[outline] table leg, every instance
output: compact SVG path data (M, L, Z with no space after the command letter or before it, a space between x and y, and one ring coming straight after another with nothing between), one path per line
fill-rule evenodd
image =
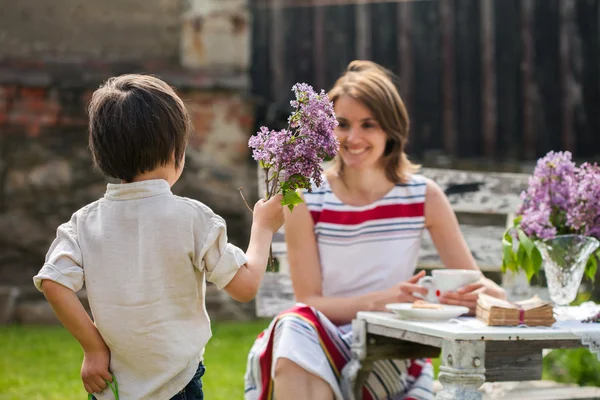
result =
M355 320L352 322L353 340L351 348L351 359L342 370L342 382L341 386L344 399L351 400L362 400L362 388L372 370L373 362L366 359L366 322L362 320Z
M440 371L438 378L444 388L437 393L436 400L452 400L456 399L469 400L482 400L482 394L477 390L485 381L485 342L481 341L459 341L445 340L442 347L442 351Z

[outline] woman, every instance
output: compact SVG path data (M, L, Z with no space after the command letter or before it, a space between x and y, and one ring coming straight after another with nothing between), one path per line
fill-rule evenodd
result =
M427 228L446 268L474 269L478 268L461 234L457 220L443 191L431 180L415 174L417 167L408 160L404 151L408 136L408 116L404 105L392 81L392 73L369 61L353 61L329 94L339 123L336 132L341 145L335 166L325 172L323 185L304 195L305 202L286 215L286 235L291 276L296 297L301 304L279 315L259 337L250 351L246 375L246 399L341 399L340 372L350 357L351 330L349 324L358 311L382 311L388 303L413 302L428 291L416 283L425 272L414 275L423 230ZM363 391L365 399L432 399L433 370L428 360L384 360L376 363ZM479 282L441 296L442 303L468 306L473 312L479 292L484 292L497 297L505 297L504 291L490 280L483 278Z

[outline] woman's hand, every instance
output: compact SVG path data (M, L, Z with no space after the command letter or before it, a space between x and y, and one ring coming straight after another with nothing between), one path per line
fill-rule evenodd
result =
M494 282L484 277L482 277L479 281L465 286L459 289L455 292L443 292L439 298L440 303L444 304L462 306L470 308L469 314L475 315L476 305L479 294L484 293L497 298L506 299L506 292Z
M377 293L377 297L373 309L375 311L387 311L385 307L386 304L395 303L411 303L417 300L423 299L414 295L419 294L426 296L428 292L428 289L422 286L417 284L418 280L424 276L426 271L422 271L407 280L399 283L388 289Z

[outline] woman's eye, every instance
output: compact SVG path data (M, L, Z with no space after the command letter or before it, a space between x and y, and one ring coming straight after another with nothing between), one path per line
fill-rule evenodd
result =
M348 126L349 125L345 122L339 122L338 127L342 129L346 129Z
M375 128L376 125L373 123L365 123L364 125L363 123L363 128L366 129L370 129Z

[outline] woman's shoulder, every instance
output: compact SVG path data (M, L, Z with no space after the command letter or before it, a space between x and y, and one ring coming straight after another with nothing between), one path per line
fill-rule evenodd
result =
M418 174L410 174L401 182L396 184L393 193L400 196L404 197L408 196L412 198L422 197L423 200L428 190L430 180L422 175Z
M413 187L426 186L430 180L430 179L420 174L411 173L406 175L406 179L402 182L396 185L398 186Z

